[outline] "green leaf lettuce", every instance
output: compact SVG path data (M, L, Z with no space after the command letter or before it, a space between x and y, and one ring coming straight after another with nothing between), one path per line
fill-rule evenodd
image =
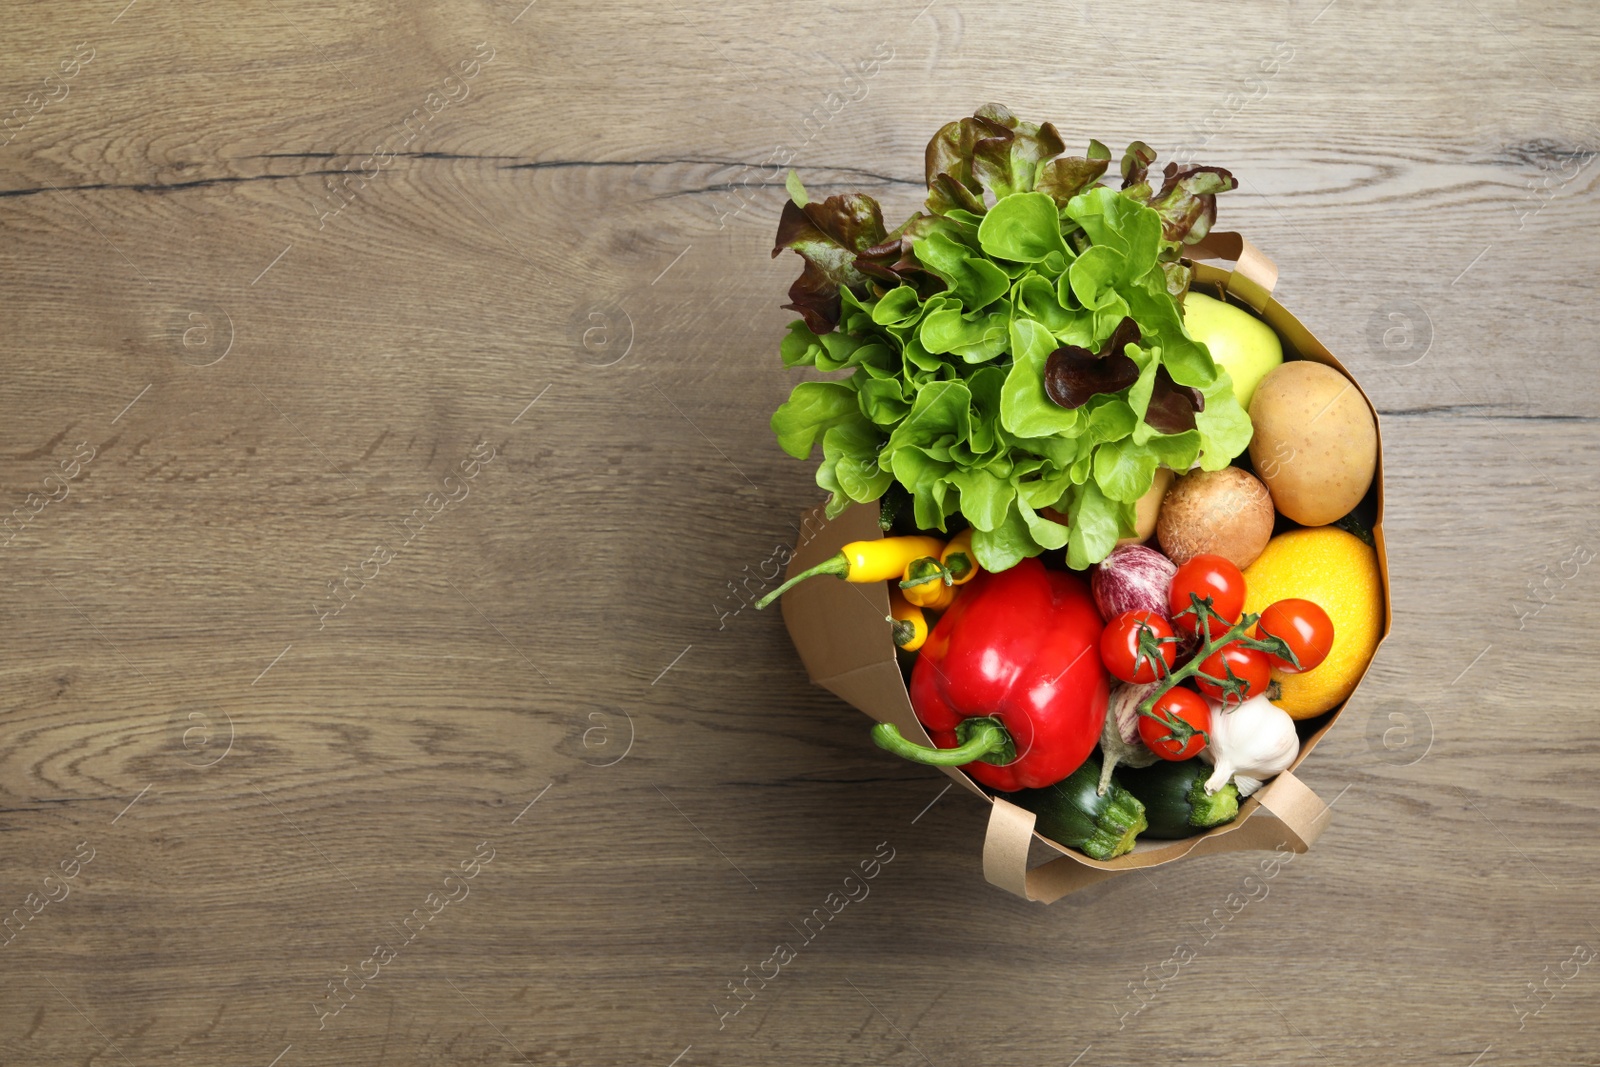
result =
M983 568L1000 571L1043 551L1065 548L1068 566L1082 569L1099 561L1133 528L1134 504L1151 486L1157 467L1220 469L1246 448L1252 428L1227 375L1184 329L1180 302L1189 282L1181 248L1205 235L1215 219L1215 195L1233 187L1232 176L1217 168L1169 165L1159 190L1147 180L1156 155L1140 141L1130 145L1120 164L1121 189L1101 183L1113 155L1095 140L1082 156L1067 156L1055 127L1024 122L997 104L940 128L926 149L927 209L886 233L878 203L862 193L812 199L792 174L773 254L790 247L805 261L787 304L802 314L780 345L784 366L845 377L798 383L770 420L781 449L800 459L822 447L816 483L830 494L827 514L876 499L897 482L909 496L918 527L946 531L953 516L973 528L973 550ZM1064 348L1064 361L1093 384L1056 402L1045 388L1045 366ZM1114 354L1126 370L1102 374L1096 359Z

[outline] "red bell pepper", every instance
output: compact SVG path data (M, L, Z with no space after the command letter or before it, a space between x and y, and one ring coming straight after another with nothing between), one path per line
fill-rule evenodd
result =
M909 689L913 710L938 747L931 749L906 740L893 725L881 724L873 729L874 742L889 751L925 765L961 766L975 781L1000 791L1047 787L1067 778L1084 762L1101 737L1110 687L1098 650L1103 624L1085 581L1076 575L1047 569L1036 559L1026 559L1006 571L978 574L936 624L920 651Z

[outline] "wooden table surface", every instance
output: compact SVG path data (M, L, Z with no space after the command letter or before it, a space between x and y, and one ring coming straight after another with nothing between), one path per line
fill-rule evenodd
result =
M1595 503L1600 401L1594 250L1600 16L1573 2L1321 0L1170 7L1151 3L563 4L555 0L374 4L34 1L0 7L0 345L0 488L5 512L0 799L0 1060L7 1064L1081 1064L1222 1063L1457 1064L1600 1062L1597 787ZM769 258L786 152L814 192L869 190L898 218L920 203L922 145L937 126L988 100L1118 148L1133 137L1233 169L1243 184L1223 199L1221 227L1244 231L1280 265L1279 295L1358 376L1382 415L1395 630L1367 681L1300 775L1337 809L1319 844L1260 883L1257 854L1222 855L1116 879L1044 908L989 887L980 872L983 805L869 745L864 716L808 683L776 613L743 608L740 581L765 570L817 493L811 469L776 448L766 419L797 379L776 358L796 257ZM892 855L859 899L742 1006L731 993L858 864Z

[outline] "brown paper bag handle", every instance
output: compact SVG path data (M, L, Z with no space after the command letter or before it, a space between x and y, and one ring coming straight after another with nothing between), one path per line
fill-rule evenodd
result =
M1095 866L1066 855L1029 869L1029 849L1034 837L1035 814L996 795L994 799L983 850L985 880L1022 898L1047 904L1086 887L1145 865L1137 863L1118 867ZM1290 772L1283 772L1258 794L1260 812L1253 812L1226 832L1193 839L1187 855L1260 849L1271 850L1287 844L1294 853L1306 852L1327 825L1332 812L1314 792ZM1124 859L1136 859L1137 852Z
M1274 262L1238 232L1211 232L1187 251L1191 259L1211 259L1232 260L1235 265L1224 287L1228 293L1239 298L1257 312L1263 312L1269 302L1278 277L1278 270Z

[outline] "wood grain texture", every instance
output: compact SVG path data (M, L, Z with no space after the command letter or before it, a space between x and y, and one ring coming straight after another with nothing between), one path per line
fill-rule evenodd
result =
M1578 546L1597 552L1600 356L1594 348L1598 17L1584 5L1525 0L1391 6L1366 0L1265 0L1179 12L1155 3L560 4L464 0L427 4L28 2L0 10L0 277L0 512L31 516L0 550L0 915L13 918L0 958L0 1063L641 1064L1599 1063L1600 971L1566 962L1600 943L1594 922L1597 572L1538 586ZM1259 855L1217 856L1115 880L1041 909L981 881L982 806L869 746L862 716L808 684L776 615L741 608L816 487L772 442L766 418L796 380L775 358L794 257L767 257L782 192L769 161L786 147L814 193L868 189L897 217L919 202L922 145L935 127L991 98L1083 138L1189 149L1244 179L1222 212L1280 265L1279 297L1352 368L1382 414L1396 632L1345 715L1300 774L1337 808L1318 846L1259 883ZM895 858L738 1016L730 991L882 844ZM394 953L334 1016L328 983L373 970L377 944ZM873 77L848 81L858 61L893 50Z

